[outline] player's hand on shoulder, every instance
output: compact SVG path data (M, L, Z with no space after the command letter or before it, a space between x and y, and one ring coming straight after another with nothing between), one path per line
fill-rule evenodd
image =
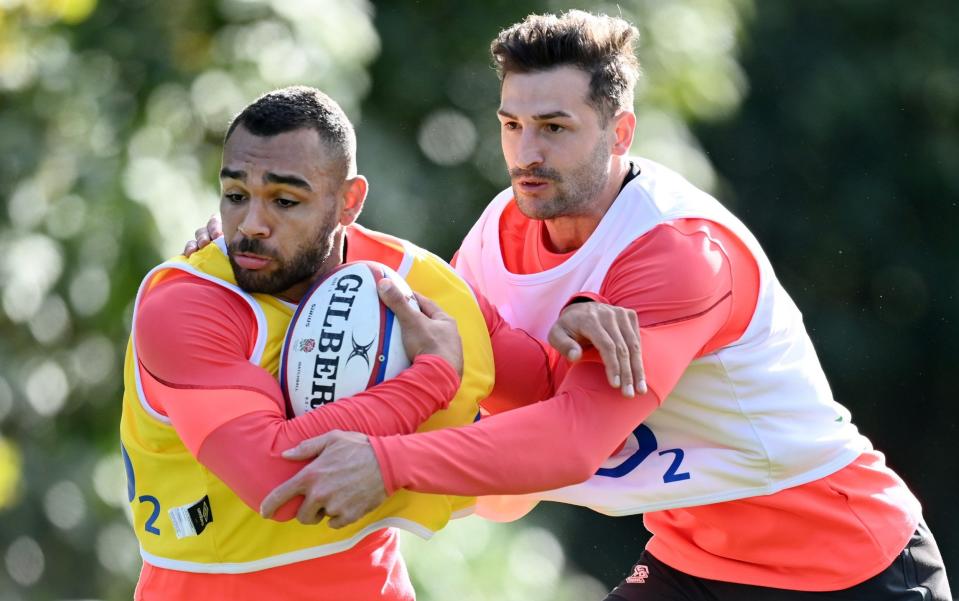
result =
M463 360L462 344L455 320L443 311L431 300L414 292L415 299L419 305L418 311L394 284L385 278L378 283L378 291L381 299L395 314L400 323L404 347L408 355L412 359L421 354L437 355L445 360L462 376Z
M195 252L205 247L213 240L222 236L222 229L220 220L218 216L214 214L209 219L206 225L200 228L195 231L195 239L187 242L184 247L183 254L188 257Z
M598 302L589 301L573 303L564 308L548 335L548 342L567 359L574 361L581 359L584 345L592 345L598 351L603 362L610 385L621 390L624 396L630 397L647 392L642 357L638 318L634 310Z

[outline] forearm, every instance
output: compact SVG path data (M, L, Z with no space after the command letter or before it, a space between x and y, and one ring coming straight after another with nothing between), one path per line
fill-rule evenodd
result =
M281 453L305 440L336 429L353 430L375 435L410 433L437 410L445 407L458 388L460 378L446 362L436 357L418 357L412 367L393 379L353 397L329 404L291 420L285 419L277 400L256 391L187 389L172 391L166 404L171 421L189 449L201 463L222 480L246 503L255 510L270 491L297 472L304 464L283 459ZM245 405L245 412L217 424L217 404ZM297 500L283 507L274 518L279 520L292 519L299 504Z
M557 488L585 480L668 395L721 317L710 312L692 319L641 330L649 392L629 400L607 384L603 364L597 360L582 360L573 364L555 396L547 400L488 418L467 427L371 440L389 492L403 487L422 492L467 495L519 494Z
M659 405L653 392L635 399L624 399L606 384L602 364L589 362L575 367L558 395L542 402L485 419L471 426L412 435L371 439L388 491L404 488L421 492L465 495L520 494L556 488L580 482L589 477L641 421Z
M419 355L414 361L413 365L393 379L384 382L354 396L326 404L304 415L284 422L283 429L286 437L297 442L334 429L359 432L369 435L383 435L412 433L425 421L437 411L446 408L458 389L461 378L448 362L435 355ZM324 431L316 433L318 427Z

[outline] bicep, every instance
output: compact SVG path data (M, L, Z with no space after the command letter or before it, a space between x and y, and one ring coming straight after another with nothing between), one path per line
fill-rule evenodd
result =
M483 408L492 413L497 413L525 405L550 397L555 389L554 371L559 360L558 353L546 344L532 337L524 331L511 327L501 320L500 326L490 332L495 368L495 381L493 391L482 403Z
M269 372L250 362L249 357L257 331L257 324L251 308L236 294L209 282L183 279L161 284L147 296L138 309L134 327L134 341L140 366L158 380L173 387L234 388L254 389L274 399L280 399L278 383Z
M524 331L510 326L495 307L480 292L475 292L477 302L485 320L489 334L493 353L495 373L494 387L490 394L482 403L483 409L491 413L498 413L550 397L555 389L555 374L561 359L556 351L546 343L535 338Z

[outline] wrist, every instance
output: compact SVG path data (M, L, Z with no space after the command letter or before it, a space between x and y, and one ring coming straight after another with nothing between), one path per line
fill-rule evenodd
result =
M454 396L458 390L461 383L461 378L459 373L449 361L440 355L434 354L420 354L413 360L413 366L422 369L424 368L430 370L430 380L447 402Z
M390 460L386 442L391 438L398 438L394 436L389 438L373 437L368 437L368 442L372 450L378 464L383 486L387 495L392 495L397 489L395 478Z
M611 304L608 299L598 293L588 292L577 292L568 299L561 309L560 312L571 305L584 302L595 302L607 304Z

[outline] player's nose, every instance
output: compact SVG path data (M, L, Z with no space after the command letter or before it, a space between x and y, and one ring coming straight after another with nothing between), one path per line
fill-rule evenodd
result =
M248 238L264 238L269 236L270 230L269 224L264 210L260 204L261 203L254 201L247 203L246 211L238 227L239 231Z
M531 129L526 127L517 141L516 155L517 166L521 168L528 168L542 164L545 158L541 142L535 132L529 130Z

